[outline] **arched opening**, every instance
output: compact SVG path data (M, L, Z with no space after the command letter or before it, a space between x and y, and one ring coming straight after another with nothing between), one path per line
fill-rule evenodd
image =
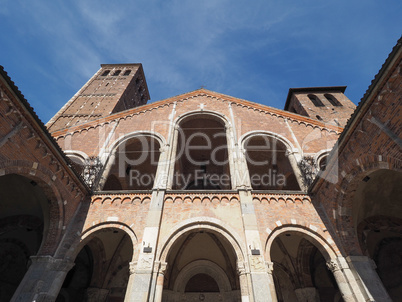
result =
M360 181L353 202L352 215L362 251L368 256L375 261L377 268L377 272L391 298L396 301L402 296L402 204L400 201L402 194L402 173L396 171L381 169L363 177Z
M75 170L79 175L83 175L84 170L85 166L85 159L78 155L73 153L68 153L67 155L70 160L72 165Z
M325 155L320 156L317 161L318 163L319 172L320 171L324 171L326 169L328 157L328 154L323 154Z
M74 267L68 272L56 301L58 302L77 301L124 301L125 294L129 277L129 264L133 255L133 244L128 234L119 229L109 227L94 232L88 239L84 240L83 246L75 258Z
M278 301L343 301L333 274L327 268L325 258L317 247L298 232L290 231L281 234L275 238L270 249L271 259L274 264L273 275L277 297Z
M321 107L324 106L324 105L320 99L315 95L311 94L309 94L308 97L313 104L317 107Z
M35 180L16 174L9 174L0 177L0 199L1 203L0 208L0 301L9 301L26 273L30 262L30 257L37 254L41 246L49 228L50 221L49 212L49 202L42 187L37 183L41 180Z
M255 135L247 139L244 144L244 148L246 152L246 159L250 177L251 185L254 190L301 190L288 157L288 152L285 144L278 139L265 135Z
M141 135L126 140L119 144L115 153L114 161L111 165L106 181L103 187L103 191L122 190L149 190L153 188L160 154L160 143L155 137L151 136Z
M184 120L179 124L177 146L177 151L175 165L175 172L173 178L173 184L172 188L178 190L214 190L231 189L231 183L228 151L225 125L222 120L207 114L196 114Z
M196 301L200 300L211 301L240 301L241 299L239 278L236 269L236 262L237 258L234 249L226 238L220 234L210 230L197 229L183 234L174 242L166 258L167 268L163 285L163 296L162 301L176 301L179 297L185 301Z
M330 105L337 106L342 106L342 105L333 95L329 94L325 94L324 97L332 104Z

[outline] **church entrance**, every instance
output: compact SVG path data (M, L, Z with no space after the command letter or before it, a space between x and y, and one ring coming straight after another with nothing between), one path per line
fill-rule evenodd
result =
M236 257L234 249L226 239L221 235L210 230L198 230L185 233L174 243L167 257L167 268L163 285L163 292L162 301L241 301L239 278L236 269Z

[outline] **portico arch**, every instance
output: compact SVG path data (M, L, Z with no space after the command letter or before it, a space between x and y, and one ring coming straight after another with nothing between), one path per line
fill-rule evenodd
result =
M266 248L266 256L273 264L273 275L277 298L281 301L340 301L341 293L338 287L338 282L342 282L342 287L345 279L339 269L332 274L326 267L333 263L338 266L337 254L326 241L326 240L316 233L300 227L290 226L284 226L273 231L267 241ZM349 288L343 286L347 291L344 295L349 296Z
M83 300L97 302L107 301L107 299L115 301L123 301L124 299L129 277L129 270L130 262L133 260L135 248L137 241L135 234L130 228L123 224L116 222L97 225L87 230L82 234L80 242L73 247L69 252L69 257L75 258L75 264L66 277L59 295L60 299L62 298L77 301Z
M174 229L166 239L162 241L162 247L156 257L162 263L167 263L167 268L165 273L164 271L165 281L158 291L163 291L163 299L179 299L179 297L190 299L203 295L207 300L214 301L218 301L223 298L232 301L239 301L242 295L248 296L248 292L240 292L240 288L247 290L247 279L240 280L238 272L238 265L244 261L244 254L240 246L234 236L221 226L217 225L216 221L212 221L207 219L198 218L191 221L186 221ZM239 284L245 282L242 287Z

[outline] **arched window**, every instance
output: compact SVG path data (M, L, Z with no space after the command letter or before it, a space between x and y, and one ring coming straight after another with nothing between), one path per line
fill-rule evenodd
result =
M124 72L124 76L128 76L131 72L131 70L127 70Z
M324 171L326 169L327 163L328 155L324 155L326 156L321 157L318 162L319 169L320 171Z
M116 70L113 74L113 76L118 76L121 72L121 70Z
M334 106L342 106L342 105L333 95L329 94L326 94L324 95L327 100Z
M208 114L197 114L182 121L179 126L177 145L177 151L175 167L175 171L173 179L173 189L200 190L209 190L230 189L231 185L225 124L220 119Z
M308 97L315 106L318 107L324 106L324 105L321 101L316 95L310 94L309 93Z
M254 190L300 190L295 174L289 160L285 144L279 140L265 135L259 135L251 137L245 141L244 146L246 153L246 159L250 176L251 185Z
M129 139L120 144L116 150L114 163L112 164L104 185L102 190L149 190L153 188L160 154L160 145L157 139L151 136L141 135Z

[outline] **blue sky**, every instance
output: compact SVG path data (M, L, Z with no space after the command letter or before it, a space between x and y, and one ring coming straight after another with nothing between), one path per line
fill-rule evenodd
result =
M40 1L0 0L0 62L33 107L43 122L47 122L99 68L101 63L143 63L152 102L204 87L211 90L282 109L289 89L295 87L330 86L347 85L346 95L355 103L359 101L402 33L402 0L330 1L286 0L244 1L234 0L170 1L120 1L85 1Z

